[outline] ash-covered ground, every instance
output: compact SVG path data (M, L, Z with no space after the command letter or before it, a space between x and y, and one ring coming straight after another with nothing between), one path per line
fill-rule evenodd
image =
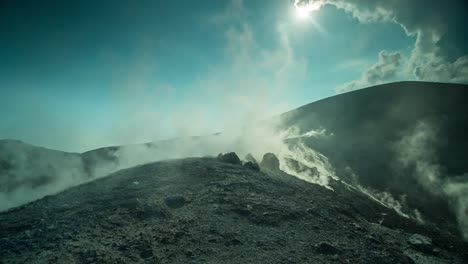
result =
M429 224L422 225L399 215L363 194L347 187L337 180L330 184L333 190L306 182L280 171L275 162L261 161L261 171L252 163L242 165L233 155L226 158L192 158L151 163L119 171L107 177L77 186L0 214L0 263L466 263L468 259L468 247L459 234L439 229Z

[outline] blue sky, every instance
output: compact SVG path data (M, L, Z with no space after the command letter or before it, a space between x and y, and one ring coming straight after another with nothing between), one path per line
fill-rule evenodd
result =
M211 133L226 129L247 119L258 120L345 91L396 80L431 79L421 78L429 70L422 58L415 55L420 49L417 39L424 37L423 25L413 29L411 24L399 16L398 7L382 5L389 15L367 17L363 10L381 10L375 7L363 7L356 1L349 6L340 5L340 1L321 1L320 9L309 13L306 18L299 18L295 9L317 1L295 1L286 1L241 0L209 1L45 1L4 2L0 3L0 138L12 138L47 147L71 151L82 151L106 145L133 143L182 136ZM435 81L464 82L465 50L456 49L458 55L442 63L455 72L443 76Z

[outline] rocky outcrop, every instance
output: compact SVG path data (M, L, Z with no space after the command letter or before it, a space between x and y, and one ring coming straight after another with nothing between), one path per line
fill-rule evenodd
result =
M242 165L242 163L241 161L235 152L231 152L224 154L220 153L217 158L221 161L223 162L232 164L237 165Z
M254 163L258 163L256 159L255 159L251 153L248 153L245 157L244 159L247 161L253 162Z
M260 171L260 168L258 164L254 162L248 161L242 165L244 166L244 167L248 169L250 169L256 171Z
M267 153L265 154L264 154L263 158L260 164L260 167L263 169L274 171L279 171L280 169L280 164L279 160L274 153Z

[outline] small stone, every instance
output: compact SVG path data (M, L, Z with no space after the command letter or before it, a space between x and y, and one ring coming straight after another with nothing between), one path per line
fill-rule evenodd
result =
M325 242L321 242L321 243L315 245L315 249L317 253L325 255L335 255L339 253L339 251L336 247Z
M165 198L165 204L169 207L173 209L179 208L184 206L187 202L187 200L182 196L170 196Z

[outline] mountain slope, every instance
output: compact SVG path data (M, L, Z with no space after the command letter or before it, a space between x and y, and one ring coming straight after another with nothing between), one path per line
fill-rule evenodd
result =
M463 253L468 247L456 237L427 226L423 226L398 215L358 192L351 191L338 182L334 182L335 191L303 181L281 172L259 172L236 165L223 163L213 158L194 158L153 163L119 171L107 177L82 185L0 214L0 258L3 263L45 262L90 263L221 263L430 263L462 263L467 260ZM422 245L411 241L418 238L414 233L429 237L432 243Z
M340 178L358 182L363 186L381 191L386 191L398 198L402 197L409 207L418 209L429 220L440 224L456 222L456 218L468 218L466 209L459 205L467 202L468 180L468 155L466 151L468 142L468 85L414 82L399 82L373 87L335 96L309 104L284 114L280 117L284 122L281 128L297 127L301 135L313 130L324 132L318 136L304 137L289 140L290 144L301 142L327 156ZM450 192L451 186L456 186L465 191L461 193Z

